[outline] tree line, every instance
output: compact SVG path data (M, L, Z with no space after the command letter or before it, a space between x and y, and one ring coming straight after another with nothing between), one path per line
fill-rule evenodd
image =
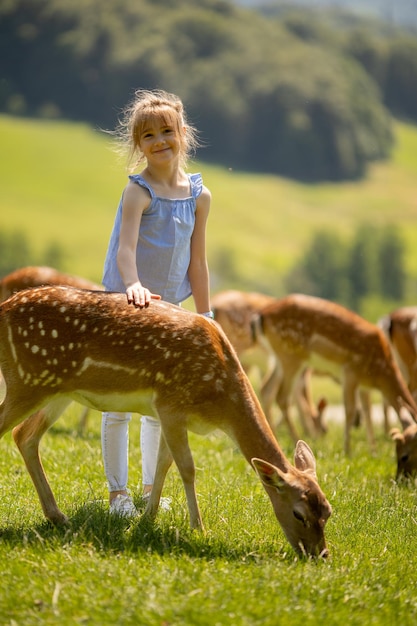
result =
M388 157L393 146L392 115L417 120L417 39L414 35L377 22L343 21L337 11L329 21L320 20L306 9L267 15L236 6L227 0L115 0L106 3L99 0L8 0L0 4L0 111L13 114L82 120L105 129L113 128L121 110L136 88L162 88L175 92L184 100L192 122L200 129L203 147L198 158L238 169L267 172L306 181L357 179L364 175L370 162Z
M365 298L376 297L383 301L402 302L406 294L405 244L396 227L392 224L379 228L367 223L361 223L357 228L350 241L345 241L333 232L322 230L315 234L303 256L299 259L286 277L285 282L288 292L299 292L317 296L341 303L360 314Z

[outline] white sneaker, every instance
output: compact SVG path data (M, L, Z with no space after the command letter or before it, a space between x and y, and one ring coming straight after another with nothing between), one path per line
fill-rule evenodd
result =
M159 506L161 509L167 511L171 509L171 498L167 497L161 497L160 499ZM142 498L145 504L146 506L150 497L150 491L149 493L143 494Z
M129 495L119 494L113 500L110 504L110 513L118 515L124 517L135 517L139 514L134 504L132 499Z

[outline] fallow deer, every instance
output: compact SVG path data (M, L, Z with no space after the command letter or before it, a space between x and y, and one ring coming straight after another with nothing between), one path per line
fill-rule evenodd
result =
M97 290L103 290L102 286L82 277L62 272L51 267L45 266L27 266L15 270L0 279L0 302L6 299L16 292L33 287L55 285L59 285L75 287L80 289ZM80 417L78 429L80 435L84 433L86 429L89 409L85 406ZM3 386L3 382L1 372L0 373L0 390Z
M350 431L355 419L356 411L357 392L361 387L378 389L397 413L404 429L410 425L400 409L405 405L410 408L414 422L417 415L417 407L402 377L386 337L381 329L343 306L321 298L297 294L292 294L266 307L253 322L254 329L260 341L266 341L274 351L282 365L283 375L276 399L282 411L286 413L293 384L302 368L309 364L320 371L332 374L342 382L346 418L345 427L345 452L350 455ZM276 388L274 381L267 381L261 391L265 407L275 399ZM365 413L368 437L371 447L375 447L371 417Z
M62 272L47 266L28 266L17 269L0 279L0 302L6 299L16 292L29 288L41 286L58 285L69 286L81 289L94 290L102 290L103 287L87 279L74 275Z
M59 509L43 469L39 455L39 441L72 399L98 410L146 413L151 405L160 419L162 433L154 485L145 513L152 520L156 515L166 474L174 459L180 473L186 494L191 528L203 528L195 490L195 468L188 440L187 428L203 434L213 429L221 429L235 441L246 459L256 470L270 499L276 516L289 542L299 554L327 556L324 528L332 510L317 481L314 456L307 444L301 441L296 446L294 467L285 456L275 438L249 381L229 341L217 323L168 303L153 300L148 307L141 309L128 305L124 294L83 291L65 287L41 287L16 293L0 305L0 365L6 381L7 393L0 407L0 436L11 429L38 494L45 516L56 524L67 519Z
M384 332L388 339L401 372L415 401L417 401L417 307L410 306L397 309L379 319L377 324ZM389 422L389 404L383 399L383 408L384 426L386 434L390 433ZM363 401L370 403L369 393L363 393L362 396Z
M397 309L379 320L378 324L384 331L389 339L396 358L404 378L408 385L410 391L417 402L417 307L410 306Z
M397 460L397 468L396 479L400 478L401 476L412 477L416 475L417 471L417 425L410 417L406 410L402 421L403 429L402 433L398 428L392 428L390 434L395 443Z
M275 297L256 292L247 292L236 290L226 290L212 296L211 304L215 320L219 323L234 347L247 374L254 364L261 367L264 381L273 378L279 387L280 366L273 351L262 342L256 341L251 327L252 317L266 306L277 301ZM326 403L324 399L320 400L317 406L313 402L310 383L311 371L306 367L299 380L294 395L294 400L298 408L299 415L305 432L312 436L325 432L322 416ZM293 424L287 412L283 416L291 436L295 442L298 437ZM270 425L273 425L272 406L263 407Z
M417 400L417 306L400 307L379 320L378 324L388 336L396 358L405 380L414 399ZM411 476L417 472L417 425L411 422L402 432L396 428L392 429L390 433L396 444L397 464L397 478L402 475ZM387 406L384 406L386 423L388 423Z

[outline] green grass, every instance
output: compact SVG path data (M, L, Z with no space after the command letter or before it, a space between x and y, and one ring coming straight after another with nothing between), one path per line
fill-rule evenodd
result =
M396 223L406 242L406 268L412 282L417 275L417 211L415 187L417 172L417 127L395 123L397 142L392 160L371 166L367 179L354 183L305 185L273 176L248 174L202 163L190 164L190 171L202 171L206 185L212 190L213 200L208 229L208 253L211 270L213 291L224 288L248 286L280 296L283 292L283 277L303 253L316 230L328 229L348 240L355 231L359 222L368 221L378 226ZM18 229L26 232L34 249L39 253L52 241L60 243L68 254L66 270L97 281L101 280L103 261L118 202L126 180L124 165L112 150L109 135L81 124L25 120L0 115L0 139L4 156L0 164L0 228L8 231ZM221 275L226 263L234 269L235 281L225 283Z
M316 452L320 482L334 509L326 533L332 557L327 561L300 561L289 546L275 518L266 495L254 473L224 435L213 435L208 438L190 436L197 469L197 487L206 530L204 535L190 531L182 485L175 468L169 473L164 494L173 497L173 506L170 512L160 512L154 527L139 519L131 522L108 516L100 448L100 416L94 412L84 437L75 436L79 407L74 406L43 440L42 451L44 464L61 509L70 516L69 528L54 528L44 520L35 491L9 434L1 443L2 498L0 505L0 543L3 590L0 596L0 624L29 626L36 625L112 624L135 625L221 625L304 626L324 623L353 626L398 624L414 626L417 618L416 571L416 491L414 483L398 485L392 480L395 472L393 446L378 429L379 458L369 457L363 430L354 431L354 453L349 460L343 456L341 427L332 423L327 437L312 444ZM131 427L131 487L140 483L139 420L133 419ZM292 456L292 447L284 429L278 433L286 454Z

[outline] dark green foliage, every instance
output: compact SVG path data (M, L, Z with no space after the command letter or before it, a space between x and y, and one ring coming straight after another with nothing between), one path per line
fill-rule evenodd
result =
M266 17L257 12L242 9L225 0L206 0L196 3L192 0L144 0L137 2L122 0L104 3L99 0L8 0L0 9L0 110L21 114L51 116L90 121L95 127L113 128L121 110L136 88L163 88L178 93L184 100L192 122L200 129L205 148L199 156L230 167L278 174L306 181L354 179L363 176L370 161L387 157L392 147L390 117L381 99L401 113L401 97L411 102L416 81L409 81L413 76L412 46L399 38L395 53L379 56L373 47L349 46L355 40L352 30L333 29L304 10L304 16ZM396 91L395 103L381 87L389 85ZM398 63L405 70L401 73L394 71ZM391 40L386 37L384 46L389 49ZM412 117L413 107L403 109Z
M301 292L331 300L337 301L360 313L362 300L370 295L376 295L384 299L400 301L404 298L406 279L404 261L405 246L397 230L392 226L380 229L368 224L360 224L357 229L350 243L346 244L332 232L320 231L315 235L303 258L298 262L286 279L287 292Z
M287 292L299 292L311 295L315 295L326 299L338 301L346 301L349 296L348 280L346 270L346 247L337 235L329 231L319 231L313 238L310 245L305 254L286 279Z
M379 278L378 255L379 249L377 237L379 232L372 225L366 224L362 224L358 228L353 238L348 255L346 272L350 287L350 304L354 310L359 310L361 299L370 293L378 293L380 285Z
M379 290L382 297L387 299L400 300L404 297L405 289L406 277L404 265L404 244L397 229L392 227L383 229L381 235L378 253L379 283Z
M29 240L25 232L21 231L15 231L9 232L0 229L0 277L3 277L18 268L30 265L47 265L59 269L63 269L65 255L60 245L55 242L50 243L44 253L39 257L33 250Z
M24 232L18 231L7 233L3 231L0 231L0 276L4 276L18 267L19 267L31 264L32 254L27 236Z

